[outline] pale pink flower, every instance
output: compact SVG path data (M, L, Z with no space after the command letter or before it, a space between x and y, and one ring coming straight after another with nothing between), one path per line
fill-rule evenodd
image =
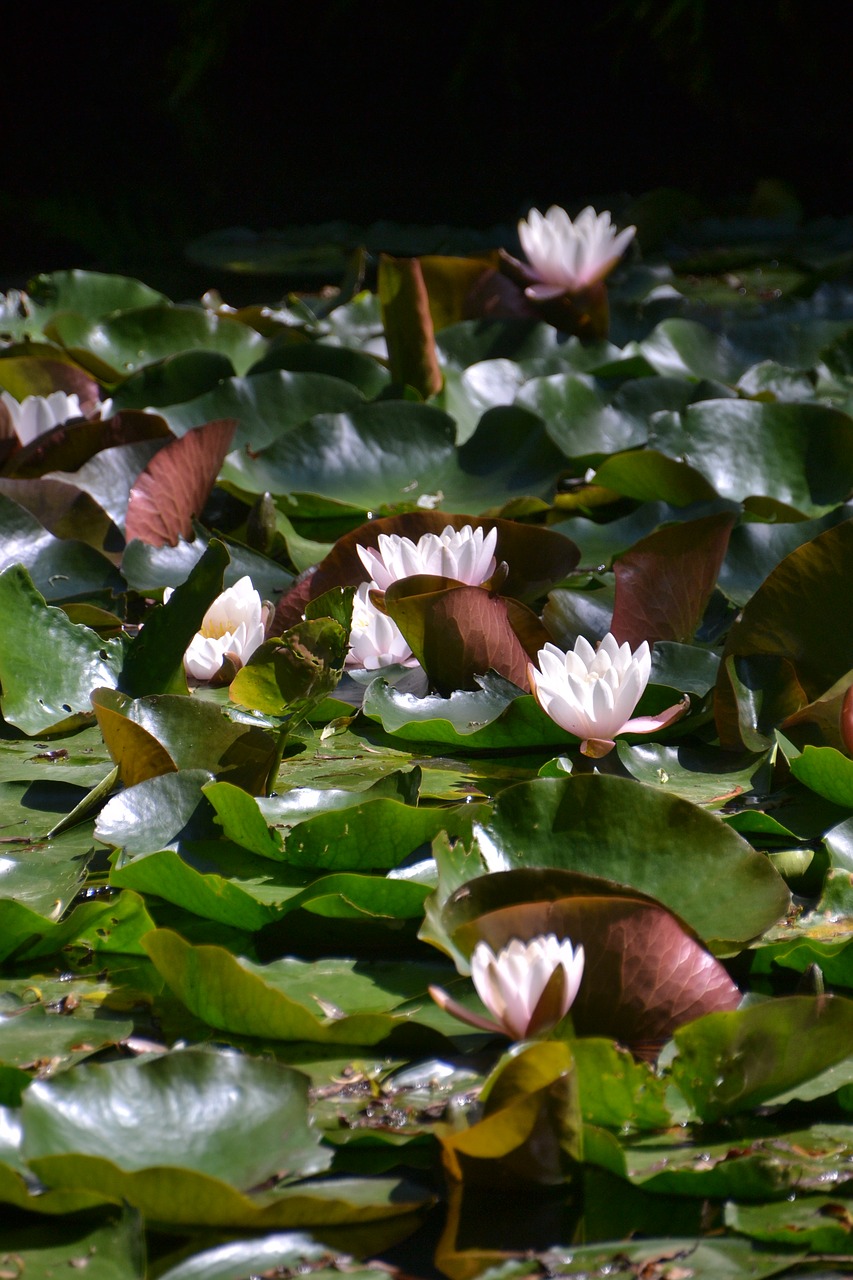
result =
M551 1030L568 1012L578 993L584 969L584 950L582 945L574 949L569 939L560 940L553 934L536 937L527 942L515 939L496 954L482 941L477 944L471 958L471 977L478 995L494 1018L487 1018L463 1008L438 987L430 987L430 993L441 1007L467 1023L481 1029L502 1033L516 1041Z
M569 292L578 293L602 280L614 267L635 234L637 228L630 226L617 233L609 212L598 213L589 205L573 221L564 209L554 205L543 215L535 208L518 225L519 239L529 263L539 281L525 289L529 297L542 301Z
M565 652L549 642L538 654L538 668L529 663L528 674L532 692L543 711L562 728L582 740L581 751L598 758L613 748L615 737L621 733L648 733L664 727L678 718L690 707L688 698L656 716L630 718L649 681L651 670L651 656L648 643L644 641L633 654L628 643L618 644L612 633L607 633L596 651L582 635L576 641L573 649Z
M216 598L205 613L201 627L191 641L184 655L184 666L188 674L200 681L208 681L217 675L226 656L234 657L243 665L264 641L268 609L262 603L259 593L253 588L251 578L247 574ZM164 602L170 598L172 591L168 587L164 592Z
M422 535L417 542L395 534L379 534L378 549L357 546L357 552L375 587L384 591L394 582L411 576L425 574L447 577L469 585L480 585L493 575L496 567L494 552L498 532L494 527L485 535L482 528L473 529L469 524L458 531L448 524L440 535L429 533Z
M396 622L376 608L369 598L369 592L376 589L376 583L362 583L354 597L350 639L350 647L346 662L347 666L372 670L395 664L418 665Z

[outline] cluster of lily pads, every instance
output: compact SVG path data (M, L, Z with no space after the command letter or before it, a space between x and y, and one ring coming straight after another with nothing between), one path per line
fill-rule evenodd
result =
M234 309L215 296L178 304L135 280L77 271L53 273L0 300L0 798L0 1270L11 1275L68 1261L119 1276L206 1277L437 1268L453 1280L554 1274L771 1275L853 1258L853 309L838 228L777 231L771 267L766 228L692 228L714 248L674 243L655 259L604 215L551 210L521 223L519 253L379 260L374 290L354 275L338 292Z

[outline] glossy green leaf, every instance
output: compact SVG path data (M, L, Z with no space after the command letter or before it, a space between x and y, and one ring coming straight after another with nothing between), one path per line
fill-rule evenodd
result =
M389 383L390 376L386 368L375 358L365 353L348 347L309 341L279 345L275 341L266 354L248 371L252 377L277 369L298 373L314 373L336 378L349 383L362 392L366 399L375 399Z
M230 558L224 544L213 538L200 558L166 604L150 613L142 630L135 638L127 653L118 683L122 692L134 698L149 694L186 693L187 687L183 664L184 654L194 635L199 631L207 609L223 588L223 574Z
M162 413L175 435L181 436L208 421L231 417L239 423L232 447L237 449L249 448L254 454L268 447L318 414L347 412L359 408L365 399L350 383L318 373L277 370L261 373L253 371L250 377L231 377L195 398L169 405Z
M755 1280L785 1272L799 1259L796 1252L786 1251L757 1253L748 1241L728 1238L704 1238L697 1242L694 1236L683 1238L667 1236L652 1240L621 1242L617 1245L590 1244L569 1251L560 1247L548 1252L548 1264L558 1267L561 1275L582 1277L586 1280L604 1280L613 1274L614 1267L624 1266L626 1261L641 1276L643 1269L655 1268L663 1275L682 1265L691 1272L691 1280Z
M634 1184L663 1197L695 1195L756 1201L775 1199L790 1193L825 1192L827 1183L837 1181L840 1164L846 1161L851 1151L851 1130L849 1125L816 1124L812 1128L793 1132L783 1123L771 1124L745 1116L721 1131L702 1127L692 1131L679 1127L653 1135L648 1133L629 1140L625 1147L623 1170Z
M796 778L811 789L836 804L853 809L853 760L831 747L818 747L806 745L801 754L789 761L791 771Z
M641 1130L666 1128L672 1121L665 1099L667 1085L647 1064L637 1061L626 1051L611 1041L592 1037L582 1037L573 1042L572 1047L580 1097L581 1114L584 1122L624 1131L628 1127Z
M196 307L168 304L129 309L92 321L76 311L69 310L56 314L45 327L45 333L68 350L81 365L109 381L119 381L128 374L171 355L192 350L220 352L228 357L238 374L244 374L266 349L266 341L256 332L229 316L218 316Z
M498 408L485 414L475 434L457 450L453 420L432 406L384 400L347 414L320 415L299 432L264 450L255 459L244 452L229 457L222 476L249 493L271 492L319 495L366 511L432 494L449 509L479 512L517 495L550 497L565 459L548 439L540 420L522 409Z
M116 1046L133 1032L133 1023L126 1020L84 1019L48 1012L43 1005L35 1005L8 1016L0 1015L0 1062L27 1070L34 1070L49 1060L52 1073L65 1069L108 1046Z
M124 643L119 640L103 640L87 627L71 623L61 610L47 605L23 567L13 566L0 573L0 610L5 624L0 635L0 706L5 720L32 735L76 721L91 714L90 693L97 686L116 685L124 656ZM19 642L19 637L26 637L26 645ZM56 654L62 654L62 661L57 663Z
M596 471L595 483L638 501L662 501L678 507L685 507L692 503L713 500L719 496L708 480L696 469L688 465L682 456L674 458L652 446L644 449L614 454L603 462Z
M738 749L751 729L762 731L780 724L785 717L821 695L853 669L853 607L849 590L849 567L853 553L853 522L847 521L825 531L790 554L773 570L740 614L727 637L716 690L716 718L722 744ZM738 709L738 701L732 680L740 672L739 679L755 691L756 709ZM734 658L734 672L726 661Z
M298 886L278 883L285 878L274 868L272 874L265 875L251 865L251 858L239 853L230 845L222 845L219 862L206 849L204 855L197 855L195 842L192 853L185 852L183 857L173 849L144 852L136 856L125 851L110 874L110 884L167 901L196 915L248 933L261 929L277 917L279 905L298 891Z
M732 1013L711 1014L674 1034L679 1055L673 1069L674 1080L702 1118L710 1120L749 1109L816 1075L849 1055L853 1028L853 1002L842 997L817 996L794 996L761 1003Z
M146 1272L143 1221L135 1210L126 1209L61 1220L53 1219L48 1232L42 1223L28 1223L4 1228L0 1258L5 1266L16 1266L30 1280L49 1280L72 1269L85 1269L88 1280L144 1280ZM46 1198L61 1202L62 1193L52 1196L45 1197L32 1196L24 1207L40 1211L39 1200ZM79 1207L85 1206L86 1196L82 1193L76 1197ZM66 1196L68 1211L78 1207Z
M762 1242L796 1247L816 1253L841 1255L849 1254L853 1241L853 1202L842 1197L805 1196L792 1202L788 1199L780 1204L742 1205L730 1203L726 1207L726 1224L741 1234Z
M131 588L144 594L160 591L167 586L175 588L182 584L203 555L211 540L199 533L192 542L179 541L175 547L153 547L139 541L132 541L125 550L121 565L123 576ZM248 575L263 599L273 599L290 586L293 580L292 576L286 569L264 556L230 540L222 540L226 546L231 557L223 578L224 587L232 586L242 577Z
M364 714L381 722L385 731L402 741L442 743L455 746L459 751L536 746L568 748L577 741L545 716L531 695L521 695L517 688L494 674L477 681L482 686L480 691L456 691L448 699L434 694L419 699L410 694L400 693L379 677L369 685L363 703Z
M767 576L787 555L819 534L853 515L853 507L845 503L823 517L813 520L801 520L791 523L747 523L738 525L732 532L726 557L719 576L719 586L737 606L745 605Z
M245 1276L275 1269L283 1271L316 1267L332 1260L335 1265L350 1264L352 1259L336 1257L331 1259L328 1247L303 1232L288 1232L270 1235L263 1238L229 1242L205 1249L184 1259L161 1274L160 1280L242 1280Z
M163 358L161 362L145 366L137 373L130 375L113 394L113 403L118 410L172 406L193 400L234 375L233 365L226 355L215 352L194 350ZM219 416L235 416L230 414L214 414L203 420L210 420Z
M663 377L675 375L716 379L722 382L735 382L747 365L727 339L719 336L695 321L676 318L672 318L662 322L639 346L644 356Z
M730 399L705 401L689 407L679 420L672 414L657 419L649 443L672 458L687 458L721 496L740 501L755 494L770 497L808 516L817 515L848 498L853 476L853 423L844 413L816 404L772 404Z
M616 748L620 761L634 778L655 790L659 789L698 805L719 808L739 795L750 792L758 783L767 767L767 755L743 757L722 752L713 748L686 745L666 746L654 743L630 745L620 739Z
M0 570L17 563L27 569L37 590L51 603L113 592L121 588L121 580L114 566L96 550L83 542L55 537L26 510L4 495L0 494Z
M403 804L389 798L378 797L340 810L317 815L302 822L287 836L284 848L286 859L297 866L334 870L355 870L386 869L397 867L409 854L444 830L455 836L470 834L471 823L478 814L478 806L456 806L450 809L419 807Z
M132 854L179 847L182 840L205 837L212 833L212 809L202 793L202 787L213 778L208 770L196 768L162 774L132 786L114 796L101 811L95 826L95 837L103 842L126 850Z
M236 958L219 946L192 947L172 931L160 929L148 935L144 945L159 972L191 1011L218 1029L275 1040L309 1041L327 1044L376 1045L396 1027L418 1021L422 1008L431 1016L432 1003L426 993L430 981L446 980L448 969L436 965L373 963L337 960L308 963L286 958L262 967Z
M213 703L185 696L161 695L131 700L114 691L97 691L96 709L104 738L112 757L119 766L122 781L127 787L173 769L206 769L227 783L255 794L262 789L275 754L275 739L260 727L235 722Z
M646 424L639 416L635 417L607 403L598 392L592 379L587 376L574 374L552 374L548 376L530 379L516 396L515 403L533 411L546 423L549 436L567 457L593 459L645 444L648 433Z
M706 941L719 947L751 938L783 916L789 903L787 888L768 862L714 816L677 797L659 793L626 780L594 774L565 779L538 779L508 788L497 797L492 818L474 829L487 866L504 869L514 867L558 867L600 876L645 892L676 912Z
M58 956L70 945L84 946L95 952L136 955L142 955L141 938L150 931L153 923L140 896L126 891L115 898L82 902L59 921L41 916L22 903L9 899L0 899L0 922L3 940L0 955L3 960L13 956L18 960L43 956Z
M252 1187L284 1169L303 1176L325 1169L330 1155L320 1149L318 1136L309 1129L306 1116L307 1082L299 1073L273 1062L231 1053L185 1050L141 1060L82 1067L53 1080L33 1082L24 1098L22 1114L24 1129L23 1153L30 1161L59 1156L91 1156L112 1162L118 1171L131 1172L167 1166L201 1173L242 1189ZM81 1185L86 1183L85 1169L81 1169Z
M289 713L300 717L334 690L341 676L349 638L341 625L328 617L297 623L277 639L269 640L256 650L237 674L230 687L231 698L238 704L274 716L281 716Z

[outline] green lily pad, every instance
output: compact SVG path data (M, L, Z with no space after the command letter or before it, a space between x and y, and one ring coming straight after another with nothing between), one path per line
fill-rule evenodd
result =
M789 761L792 774L811 789L836 804L853 809L853 760L831 747L817 747L806 744L802 753Z
M679 1055L673 1068L673 1079L703 1119L712 1120L752 1108L767 1098L773 1097L814 1076L848 1056L853 1032L853 1002L842 997L794 996L765 1002L733 1012L711 1014L674 1033Z
M645 444L648 437L647 422L608 403L600 396L592 379L587 376L575 374L552 374L548 376L530 379L515 397L515 403L534 412L546 423L549 436L567 458L595 461L606 455Z
M158 363L146 366L137 373L131 375L117 388L112 397L116 410L156 408L181 404L195 399L225 380L234 376L234 368L227 355L215 352L193 350L166 357ZM204 421L233 414L213 414Z
M683 415L660 415L648 440L652 446L673 459L685 460L708 480L722 497L739 501L754 495L768 496L808 516L816 516L848 498L853 477L853 424L847 415L821 405L773 403L727 399L706 401L690 406ZM748 451L743 447L746 440L751 443Z
M162 415L177 437L213 419L232 418L239 422L232 449L249 448L254 455L319 414L342 413L357 409L364 404L364 398L351 383L317 373L304 373L274 370L266 373L253 372L251 377L229 378L197 398L164 408Z
M439 965L370 963L330 959L313 963L284 958L262 967L236 958L219 946L193 947L172 931L159 929L146 936L145 946L156 968L189 1009L212 1026L235 1033L275 1040L309 1041L326 1044L376 1045L396 1028L418 1022L425 1011L430 1026L435 1021L427 989L433 980L447 980L448 968Z
M764 1243L780 1244L805 1249L815 1253L840 1255L849 1254L853 1243L853 1201L843 1197L804 1196L793 1201L787 1200L779 1204L745 1205L727 1203L725 1216L726 1224L741 1234Z
M255 331L230 316L218 316L196 307L167 304L127 309L94 321L76 311L68 310L55 314L45 327L46 335L67 349L83 367L109 382L118 382L129 374L169 356L192 350L212 351L227 355L238 374L244 374L266 349L266 340Z
M675 796L638 786L632 781L594 774L563 779L537 779L507 788L498 795L491 819L474 827L487 868L496 870L517 867L558 867L598 876L641 890L676 912L708 943L720 949L757 935L785 914L789 899L787 888L765 857L756 852L716 817Z
M71 623L61 609L47 606L24 567L12 566L0 574L0 612L6 622L0 635L0 706L5 720L31 735L74 724L91 715L90 691L99 686L115 686L123 662L125 646L122 640L104 640L86 626ZM26 636L26 645L18 644L18 637Z
M55 537L30 513L4 495L0 493L0 570L14 564L21 564L29 573L36 589L50 602L66 601L81 597L104 596L121 589L121 579L112 563L92 547L83 542Z
M88 1280L143 1280L145 1273L145 1243L142 1219L136 1211L126 1207L122 1210L81 1217L70 1216L65 1220L53 1219L48 1233L42 1223L21 1225L3 1229L3 1259L13 1261L30 1280L49 1280L72 1269L85 1268ZM49 1193L22 1197L18 1201L19 1207L44 1212L43 1200L53 1201L53 1213L61 1213L63 1198L67 1212L86 1207L94 1198L82 1193Z

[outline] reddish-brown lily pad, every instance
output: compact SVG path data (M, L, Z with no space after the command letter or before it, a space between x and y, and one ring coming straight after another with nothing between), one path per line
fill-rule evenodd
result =
M576 896L516 903L469 918L476 906L481 881L472 881L457 891L466 901L467 922L455 930L454 941L467 953L482 939L496 952L514 938L525 940L552 933L584 947L586 957L582 982L571 1012L576 1033L614 1038L645 1056L657 1049L678 1027L707 1013L735 1009L741 994L721 963L710 954L688 927L673 914L647 897L605 885L601 893L583 889ZM453 911L453 897L444 909Z
M235 419L221 419L204 425L171 442L158 452L138 478L130 492L126 524L126 537L128 542L135 538L154 546L177 545L179 538L191 539L193 532L193 519L200 515L231 444L237 424Z
M527 686L527 664L551 638L533 611L516 601L492 594L481 587L456 584L448 580L428 575L417 575L392 584L384 594L384 608L397 624L429 677L431 686L444 696L450 696L455 690L477 688L475 676L494 670L520 687Z
M733 514L727 512L661 528L639 541L614 563L616 584L612 631L620 644L626 641L634 648L645 640L651 643L658 640L688 643L695 633L717 580L735 518Z

